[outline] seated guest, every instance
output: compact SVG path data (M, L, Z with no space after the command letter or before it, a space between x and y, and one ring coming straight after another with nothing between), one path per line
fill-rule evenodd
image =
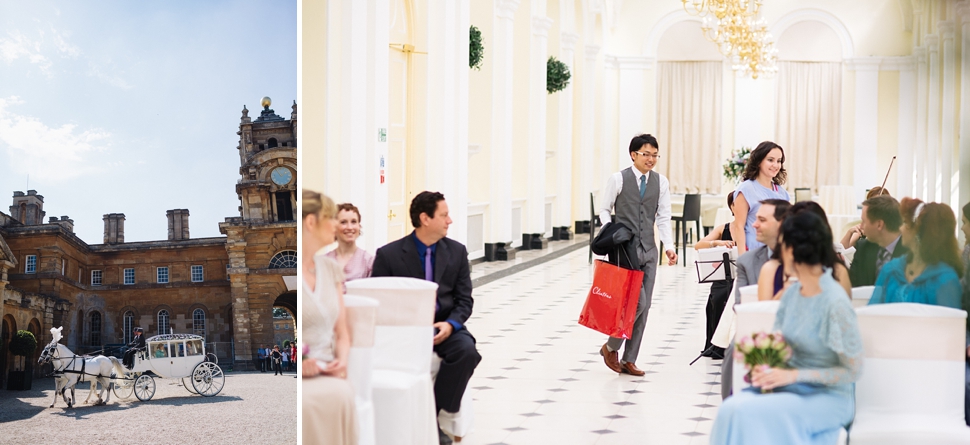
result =
M923 203L920 199L903 198L900 206L903 223L901 230L901 242L911 251L907 256L892 260L883 267L875 284L875 289L868 304L875 304L907 302L962 308L962 288L959 280L963 267L955 234L956 226L954 215L949 206L939 203Z
M961 280L961 284L963 288L963 309L970 311L970 285L967 284L970 282L970 202L962 208L961 224L961 230L964 234L966 242L962 257L965 268ZM966 378L965 401L965 420L967 425L970 426L970 317L968 317L967 326L967 353Z
M779 251L775 251L771 259L762 267L758 282L758 295L759 301L780 299L783 292L789 285L790 267L783 267ZM833 263L823 265L833 270L833 275L849 296L851 294L851 283L847 269L835 252L834 244L827 247L832 250ZM824 224L831 232L825 212L820 205L813 201L802 201L791 206L789 210L789 216L805 212L813 213L820 217Z
M321 249L334 241L337 207L328 196L303 189L302 206L303 295L301 336L308 349L307 358L303 359L302 434L305 443L356 444L358 439L354 391L346 380L346 368L350 346L349 328L342 293L343 273L336 263L323 255L313 255Z
M823 266L835 262L832 236L827 224L811 211L788 216L782 226L780 246L783 260L798 278L782 296L773 330L780 331L794 352L786 368L754 367L751 372L752 388L745 389L724 401L719 410L711 432L711 444L835 444L841 428L850 423L854 416L853 384L860 374L863 356L863 345L855 313L845 291L831 275L833 269ZM773 391L762 394L762 390Z
M337 237L338 247L327 254L328 258L334 259L343 270L347 281L370 277L373 267L374 256L363 249L358 248L356 241L361 234L361 216L358 208L352 204L345 203L337 205L338 211L337 218L338 224Z
M862 229L862 223L854 226L847 231L841 241L843 248L847 249L855 246L860 239L865 239L866 236ZM869 190L866 195L866 200L869 200L875 197L880 196L890 197L889 191L879 186L876 186Z
M909 253L909 249L901 243L900 227L902 223L898 201L887 195L872 197L863 202L860 229L865 236L856 243L856 251L849 275L853 287L873 285L883 266L891 260Z
M737 268L735 283L735 304L740 303L740 287L757 284L761 269L772 255L772 251L776 248L780 227L791 205L788 200L778 199L767 199L761 201L755 216L753 227L756 239L762 245L741 255L736 262ZM726 398L731 395L733 368L731 360L724 360L721 366L722 398ZM734 348L732 344L726 351L725 356L732 357Z
M713 345L711 341L727 301L731 295L731 289L735 280L722 280L712 283L706 310L706 338L705 345L702 351L702 356L718 359L724 359L724 349ZM706 237L695 243L695 250L717 247L734 247L734 242L731 237L730 228L730 222L721 226L715 227ZM733 211L733 192L727 194L727 207Z
M442 193L423 191L411 201L410 216L414 232L377 250L372 276L414 277L438 283L434 325L433 351L443 359L434 384L436 412L443 410L449 413L456 413L460 410L461 400L470 379L481 358L475 346L476 341L465 325L472 312L473 303L468 254L465 246L446 237L451 220L447 203ZM450 444L453 440L443 433L439 426L439 444Z

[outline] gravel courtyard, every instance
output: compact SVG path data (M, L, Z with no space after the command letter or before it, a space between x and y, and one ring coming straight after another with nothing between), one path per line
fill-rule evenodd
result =
M174 379L156 379L156 393L150 401L142 402L133 396L127 400L119 400L112 393L110 401L105 407L82 404L88 394L89 383L80 384L75 394L80 403L70 410L59 396L54 409L49 408L54 392L54 381L50 378L35 380L31 391L0 391L0 442L25 444L44 443L75 443L94 440L106 443L206 443L220 444L241 443L295 443L297 438L296 409L297 380L291 372L281 377L257 372L227 372L224 389L214 397L204 397L190 393Z

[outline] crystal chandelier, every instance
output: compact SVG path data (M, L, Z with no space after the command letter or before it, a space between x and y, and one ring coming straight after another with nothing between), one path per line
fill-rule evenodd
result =
M740 75L756 79L762 74L770 75L777 71L776 62L776 50L764 19L758 17L761 4L761 0L681 0L686 11L691 15L704 17L702 27L705 37L716 44L720 52L732 61L732 68Z

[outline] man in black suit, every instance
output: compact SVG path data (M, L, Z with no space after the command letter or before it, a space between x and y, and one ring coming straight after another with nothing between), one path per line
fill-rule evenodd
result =
M443 360L435 381L434 391L437 410L455 413L460 409L461 400L467 385L481 357L475 346L475 340L465 325L473 309L472 289L467 251L465 246L446 237L448 228L452 221L448 214L448 206L442 193L424 191L414 198L410 207L410 215L414 231L400 240L392 242L377 250L373 266L372 276L412 277L432 281L438 284L434 324L435 332L433 349ZM450 439L439 430L440 443L450 443Z
M849 272L851 282L853 287L874 285L882 267L892 259L905 255L910 251L902 243L900 239L900 228L902 221L897 200L887 195L881 195L869 199L863 202L861 230L865 236L856 243L856 250Z
M139 351L144 351L146 348L146 344L142 328L137 327L133 329L134 337L128 345L128 349L123 358L123 364L129 369L133 368L134 360L134 354Z

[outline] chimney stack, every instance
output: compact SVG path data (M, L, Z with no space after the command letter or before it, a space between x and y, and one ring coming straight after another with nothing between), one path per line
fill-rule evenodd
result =
M104 234L104 244L120 244L124 243L124 227L125 215L122 213L103 214L103 220L105 225Z
M73 233L74 225L74 221L65 215L60 217L61 218L55 217L49 217L49 224L57 224L61 226L69 232Z
M41 225L46 214L43 210L44 197L38 194L36 190L28 190L27 195L20 191L15 191L13 195L13 203L9 208L11 217L24 225Z
M186 240L190 239L189 228L189 209L174 209L166 211L168 222L168 240L172 241L179 240Z

